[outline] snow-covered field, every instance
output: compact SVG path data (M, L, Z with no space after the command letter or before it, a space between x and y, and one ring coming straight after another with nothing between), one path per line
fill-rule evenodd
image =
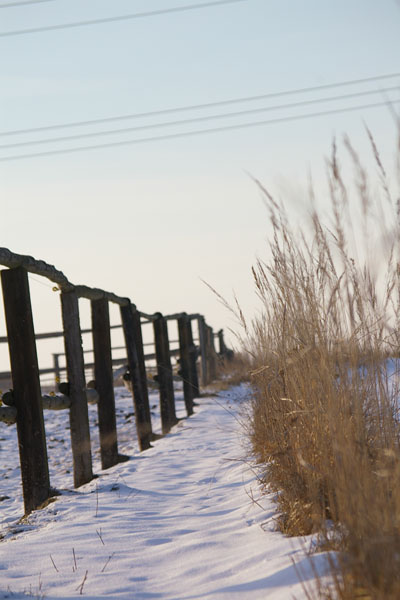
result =
M46 427L52 485L63 491L62 495L44 509L33 513L26 519L19 521L23 512L15 428L0 424L0 496L10 497L0 502L1 532L4 537L0 542L0 598L75 598L82 595L89 599L110 598L133 600L156 600L237 599L244 600L305 598L293 561L307 581L312 581L312 572L300 540L286 538L276 531L274 524L275 508L271 497L260 495L255 474L245 459L245 437L239 422L249 389L245 385L199 399L194 416L179 422L169 435L155 442L154 447L140 454L136 445L132 400L124 388L117 388L119 451L130 455L131 459L106 471L100 469L95 423L97 407L90 406L96 479L77 490L72 490L72 475L67 412L46 412ZM150 394L155 432L160 430L157 393ZM184 417L182 392L177 392L177 414Z

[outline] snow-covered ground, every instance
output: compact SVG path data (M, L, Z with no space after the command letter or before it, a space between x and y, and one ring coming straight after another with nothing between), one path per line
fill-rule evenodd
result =
M0 424L0 496L10 496L0 503L1 532L4 537L0 542L0 598L75 598L82 595L89 599L108 598L132 600L156 600L237 599L244 600L305 598L294 563L308 582L312 581L312 572L300 540L286 538L275 530L274 519L276 515L272 497L261 496L255 474L245 459L245 437L239 421L249 391L245 385L199 399L194 416L179 422L169 435L155 442L154 447L140 454L136 448L132 399L124 388L117 389L119 451L130 455L131 459L106 471L100 470L97 437L93 435L94 467L99 478L73 491L67 412L46 412L46 426L52 485L63 491L62 495L44 509L19 522L23 512L15 428ZM158 394L150 393L155 429L159 431ZM177 414L184 417L182 393L177 391ZM90 406L91 431L95 433L96 407Z

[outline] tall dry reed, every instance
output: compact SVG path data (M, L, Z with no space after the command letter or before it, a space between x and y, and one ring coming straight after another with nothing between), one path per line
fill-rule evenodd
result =
M320 581L319 596L346 599L355 598L395 600L400 599L400 443L398 361L400 342L400 244L399 207L392 199L385 171L372 137L368 132L381 187L374 191L356 153L347 138L344 143L353 166L359 217L356 228L352 226L353 201L338 162L335 143L328 166L331 214L327 225L313 207L308 228L299 231L292 227L286 210L259 183L269 210L273 233L270 245L270 259L266 262L259 261L253 271L258 294L262 303L263 315L248 326L247 348L254 360L253 381L256 391L253 403L250 433L254 454L264 467L264 482L276 490L280 513L279 524L282 531L292 536L318 532L326 547L338 552L332 563L333 584L328 588ZM357 236L365 245L358 257L352 239Z

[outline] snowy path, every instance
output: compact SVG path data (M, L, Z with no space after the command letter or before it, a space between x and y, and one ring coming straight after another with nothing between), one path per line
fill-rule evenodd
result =
M87 598L119 598L128 600L265 599L305 598L290 558L293 558L309 574L308 562L296 541L286 539L274 530L274 505L265 497L260 500L264 510L249 498L252 493L260 499L254 475L244 463L235 459L244 456L241 430L235 418L246 391L245 386L221 393L218 397L201 398L194 416L179 423L170 435L156 442L153 448L141 454L135 453L130 461L103 472L99 478L76 491L65 491L62 496L44 510L33 513L26 524L15 526L15 518L6 515L5 539L0 543L0 598L21 599L31 595L38 598L75 598L81 594ZM1 448L7 447L4 434Z

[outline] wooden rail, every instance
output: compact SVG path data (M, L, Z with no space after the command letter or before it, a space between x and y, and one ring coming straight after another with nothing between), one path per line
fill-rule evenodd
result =
M202 315L181 313L164 316L160 313L148 314L138 310L131 300L105 291L71 283L64 274L53 266L29 256L18 255L5 248L0 248L0 264L9 268L1 272L1 276L7 331L7 337L0 337L0 343L8 342L13 390L3 396L4 406L0 406L0 421L17 426L25 510L26 514L41 505L51 494L43 416L43 409L65 409L69 410L74 486L77 487L93 479L91 446L88 413L88 398L95 396L97 403L102 468L108 468L127 458L118 454L113 377L113 365L127 364L127 376L131 380L138 442L140 451L149 448L156 437L152 429L147 383L146 360L152 359L156 361L160 398L160 407L163 435L178 421L176 415L171 356L178 356L187 416L193 414L194 400L200 393L197 366L198 351L193 342L192 321L198 322L201 361L202 385L206 385L216 376L217 354L214 347L214 334ZM57 285L61 298L62 332L35 334L34 330L28 276L28 272L44 276ZM39 370L36 347L36 340L64 337L67 381L59 385L62 396L42 396L40 384L40 374L55 372L55 368ZM125 342L126 358L112 359L110 330L117 327L122 328ZM91 302L92 329L81 329L78 298L87 298ZM145 355L141 328L144 323L153 323L155 353ZM82 333L92 333L94 362L85 365ZM168 321L177 321L179 336L179 348L171 349L168 334ZM110 325L109 302L120 305L121 325ZM86 389L85 370L93 366L95 375L94 389ZM220 352L226 352L221 331L217 334L220 341ZM9 374L0 372L0 377Z

